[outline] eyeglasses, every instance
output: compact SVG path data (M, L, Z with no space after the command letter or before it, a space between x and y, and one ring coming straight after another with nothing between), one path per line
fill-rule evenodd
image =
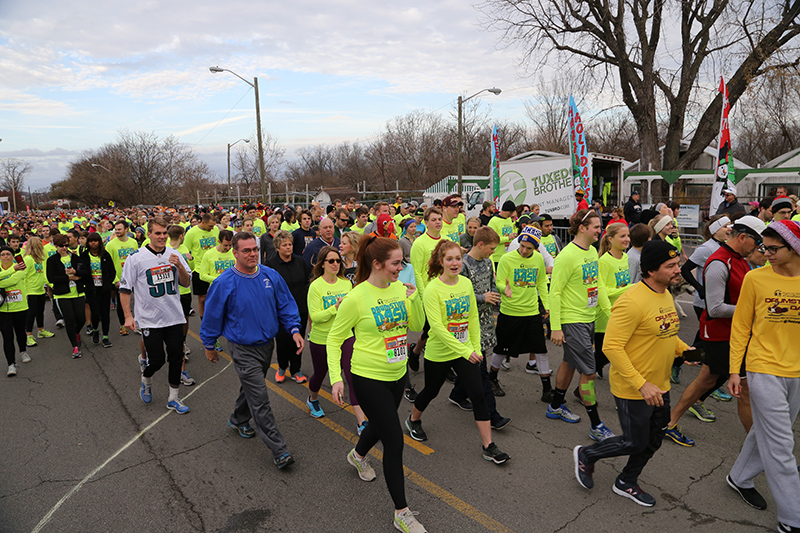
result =
M752 238L757 246L761 246L763 243L763 241L759 238L755 236L750 234L746 234L746 236Z
M780 245L782 246L763 246L764 254L775 255L780 249L784 248L788 248L788 246L784 245Z
M237 251L240 253L243 254L257 253L259 251L257 247L255 248L243 248Z
M330 264L340 264L342 260L338 259L327 259L324 261Z

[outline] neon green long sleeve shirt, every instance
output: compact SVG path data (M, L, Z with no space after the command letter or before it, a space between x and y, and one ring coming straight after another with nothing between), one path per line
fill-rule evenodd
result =
M6 290L6 300L0 308L0 312L11 312L24 311L28 309L26 284L26 270L22 270L14 271L14 264L8 269L3 269L0 273L0 287ZM9 272L13 272L9 276Z
M427 232L421 236L417 237L412 244L410 255L410 260L413 267L416 281L416 287L422 297L423 293L428 283L428 265L433 251L437 245L441 240L441 235L438 239L431 237Z
M213 226L211 230L207 231L203 230L199 226L195 226L187 231L185 235L184 244L190 251L197 265L201 264L204 254L213 249L215 249L218 243L219 229L217 226Z
M500 312L509 316L533 316L539 314L538 300L540 296L546 310L550 310L550 300L547 285L545 265L542 255L536 251L528 258L523 258L517 249L502 256L497 267L496 285L501 296ZM505 294L507 282L511 285L512 297L508 298Z
M550 291L550 318L552 331L560 331L562 323L595 323L598 305L603 312L608 312L610 306L604 285L600 283L597 250L592 246L584 250L571 241L556 258L551 276Z
M25 271L26 289L26 293L32 295L40 295L45 294L45 286L46 282L44 262L40 263L36 263L33 257L29 255L24 257L25 263L27 267Z
M397 381L405 375L408 350L407 330L420 331L424 325L425 316L419 292L415 291L410 298L406 298L406 287L400 282L391 283L388 288L379 288L366 281L354 287L340 305L327 339L327 354L331 385L341 380L341 346L354 328L356 338L351 364L351 374L380 381Z
M430 281L423 296L424 309L430 325L430 330L425 352L425 359L436 362L445 362L461 357L468 359L473 352L481 354L479 316L475 294L471 281L460 275L455 286L445 284L437 277Z
M600 283L605 286L610 305L613 306L617 299L631 287L631 278L629 270L628 258L627 254L623 252L623 257L619 260L613 257L609 252L600 257L598 261L600 277ZM595 324L595 332L604 333L606 329L611 312L604 312L599 308Z
M500 238L500 242L491 258L493 262L498 263L500 259L506 252L506 247L512 239L511 235L515 232L514 224L510 217L508 218L503 218L499 216L495 216L489 220L488 226L496 231Z
M327 342L328 335L338 311L336 304L338 298L344 298L352 289L352 283L346 278L337 278L336 283L330 284L320 276L309 285L307 300L311 330L308 336L308 340L316 344L323 344ZM352 334L345 339L351 338Z
M234 266L235 260L232 249L222 253L215 248L205 253L198 269L198 274L201 280L206 282L211 283L226 270Z

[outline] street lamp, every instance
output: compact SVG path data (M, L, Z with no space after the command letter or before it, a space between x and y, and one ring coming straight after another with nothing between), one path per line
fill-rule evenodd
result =
M112 172L109 169L102 165L98 164L91 164L92 167L98 167L103 169L110 173Z
M262 202L266 200L266 191L265 172L261 124L259 99L258 80L255 76L252 83L236 73L228 69L224 69L217 66L209 67L210 72L215 73L228 72L234 75L249 85L254 89L255 97L255 104L257 131L258 152L259 160L259 168L261 187L261 192Z
M230 163L230 151L231 147L235 145L239 142L244 141L245 143L249 143L249 139L242 138L238 140L233 143L227 143L227 172L228 190L229 196L231 193L231 184Z
M462 194L463 181L462 170L462 154L463 134L462 113L463 103L479 95L484 92L489 92L495 95L499 95L501 93L501 89L494 87L490 88L484 89L466 98L462 98L462 96L458 95L458 146L457 169L458 176L457 181L457 192L460 198Z

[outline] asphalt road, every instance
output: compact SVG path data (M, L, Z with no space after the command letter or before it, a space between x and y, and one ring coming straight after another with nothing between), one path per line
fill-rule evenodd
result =
M269 375L274 412L298 463L278 472L265 445L258 439L243 439L226 425L238 388L238 378L226 359L214 365L205 360L197 337L188 339L192 352L187 368L198 383L181 391L192 412L182 416L166 410L167 383L165 370L154 377L153 403L145 406L139 398L138 335L119 337L113 328L113 348L85 345L82 359L72 360L64 331L28 350L33 362L19 365L16 378L0 377L0 446L0 531L93 532L189 531L360 532L392 531L392 508L378 459L372 459L379 476L372 484L360 481L344 457L355 441L355 417L324 398L321 403L328 416L312 420L304 406L305 387L289 381L278 387ZM404 451L407 499L430 532L618 531L624 529L659 531L774 531L777 526L774 503L763 475L756 482L770 508L760 512L745 505L724 481L745 437L733 403L707 402L719 420L705 424L686 414L682 422L685 432L698 442L694 448L683 448L667 440L640 477L641 485L658 499L655 508L645 508L612 493L611 486L625 459L604 460L596 466L594 490L583 490L574 479L571 449L577 444L589 444L587 419L573 425L545 418L539 376L525 374L523 361L515 360L511 371L500 374L508 396L497 399L500 412L514 421L494 439L513 459L500 468L481 459L478 434L470 415L446 401L447 384L422 419L429 438L423 445L410 442ZM611 430L620 430L606 380L597 384L600 413ZM681 323L681 337L690 342L698 326L689 304L683 306L690 316ZM686 368L672 394L673 404L698 368ZM552 368L558 367L562 351L549 344ZM412 405L402 401L400 418L408 416ZM420 391L424 379L421 373L411 377ZM586 416L571 394L567 403ZM303 368L311 373L310 357L306 351ZM199 330L199 318L190 319L193 332ZM48 306L47 327L53 326Z

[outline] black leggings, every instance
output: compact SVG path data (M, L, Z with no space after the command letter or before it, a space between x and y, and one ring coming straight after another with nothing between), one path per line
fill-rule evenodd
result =
M359 438L355 451L362 457L366 456L379 440L383 443L383 471L388 489L396 510L407 508L405 493L403 461L404 435L397 411L402 398L406 380L406 375L396 381L380 381L352 374L352 384L359 402L369 422Z
M148 363L143 373L144 378L151 378L168 360L168 381L171 387L175 388L179 387L184 356L183 351L183 323L161 328L141 328Z
M33 332L34 321L40 329L44 327L44 310L47 299L46 293L39 295L27 295L28 308L25 326L25 331L29 332Z
M425 383L424 387L415 400L414 405L419 411L424 411L432 400L436 397L445 381L450 367L455 371L469 398L473 405L473 413L475 421L489 421L490 417L483 393L479 365L471 363L462 356L452 360L443 362L436 362L425 359L424 364L424 375Z
M91 326L95 331L102 322L102 332L104 336L108 336L110 324L110 291L97 291L86 296L86 303L89 305L91 317Z
M609 362L603 351L603 347L605 332L595 332L594 339L595 337L595 364L596 370L601 371L603 370L604 366L608 364Z
M54 300L55 304L54 307L57 307L65 322L65 327L69 340L73 347L79 347L78 336L86 321L85 314L85 297L81 296L73 298L59 298Z
M112 289L111 295L115 302L116 307L116 311L118 318L120 326L123 326L125 322L124 310L121 304L119 293L119 289Z
M16 335L17 343L20 353L26 352L26 341L25 322L28 311L5 312L0 312L0 329L3 339L3 347L8 365L15 364L15 358L14 335Z
M276 354L279 368L284 370L288 370L292 376L301 370L302 352L297 355L297 347L291 334L284 329L280 328L275 337ZM299 333L304 339L306 331L307 317L300 314L301 323Z

